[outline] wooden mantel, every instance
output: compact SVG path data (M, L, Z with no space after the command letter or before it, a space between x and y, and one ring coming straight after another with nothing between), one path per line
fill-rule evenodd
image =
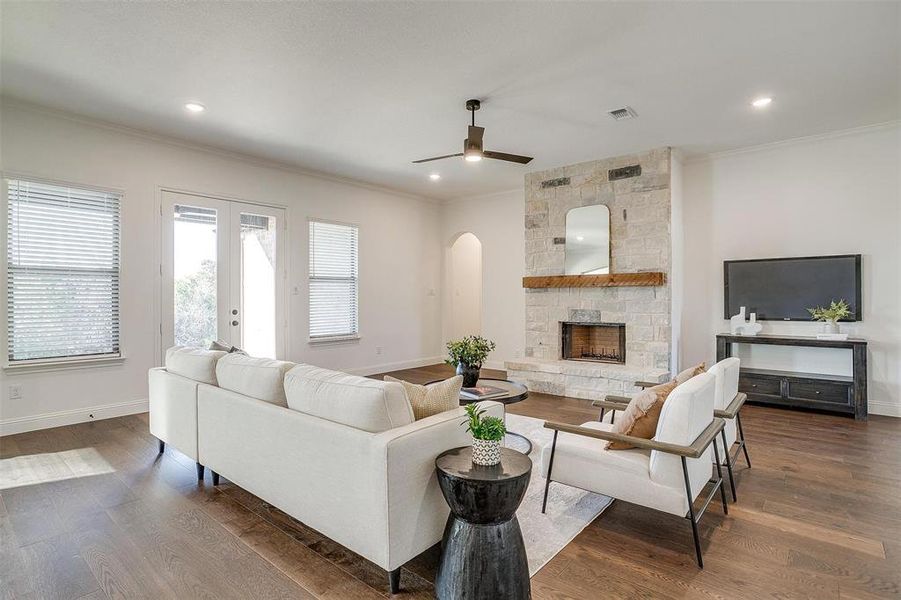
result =
M621 273L597 275L567 275L523 277L523 288L568 288L601 287L650 286L660 286L665 284L667 275L663 272L641 272L637 273Z

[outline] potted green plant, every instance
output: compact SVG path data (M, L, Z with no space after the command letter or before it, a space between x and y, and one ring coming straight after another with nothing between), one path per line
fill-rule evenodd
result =
M472 436L472 462L479 465L486 466L497 465L501 459L501 443L506 433L505 425L502 419L494 416L483 416L487 410L474 403L464 406L468 417L462 424L467 424L467 430Z
M851 315L850 305L842 299L837 302L833 299L828 308L821 307L807 308L813 320L824 322L823 333L835 334L839 333L839 328L838 321Z
M494 350L496 346L494 342L479 336L469 335L460 340L447 342L448 358L446 363L456 367L456 373L463 376L463 387L475 387L479 378L480 368L490 352Z

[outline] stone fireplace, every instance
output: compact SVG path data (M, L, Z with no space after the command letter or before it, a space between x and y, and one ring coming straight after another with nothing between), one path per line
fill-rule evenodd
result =
M596 323L583 323L561 322L561 334L562 360L571 360L619 364L626 364L626 331L625 324Z
M566 214L573 208L602 204L610 209L610 274L664 273L657 284L637 285L627 282L608 287L566 284L526 288L526 323L524 357L505 362L509 378L525 382L535 392L599 400L608 394L628 395L636 391L634 381L664 382L669 378L672 353L672 268L671 151L667 147L641 153L589 162L528 174L525 183L525 277L530 278L557 277L565 274ZM591 332L597 325L613 325L605 331Z

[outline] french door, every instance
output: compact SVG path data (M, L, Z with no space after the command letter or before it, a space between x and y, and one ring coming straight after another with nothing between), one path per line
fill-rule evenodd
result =
M241 348L252 356L278 358L285 357L285 335L286 325L284 308L285 264L285 209L167 191L162 191L162 214L162 349L177 345L208 347L215 340Z

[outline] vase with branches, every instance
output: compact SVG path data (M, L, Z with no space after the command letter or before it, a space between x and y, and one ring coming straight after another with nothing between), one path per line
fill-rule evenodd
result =
M851 316L850 305L842 299L831 301L828 307L819 306L814 308L806 308L814 321L820 321L824 322L823 333L839 333L838 321Z

